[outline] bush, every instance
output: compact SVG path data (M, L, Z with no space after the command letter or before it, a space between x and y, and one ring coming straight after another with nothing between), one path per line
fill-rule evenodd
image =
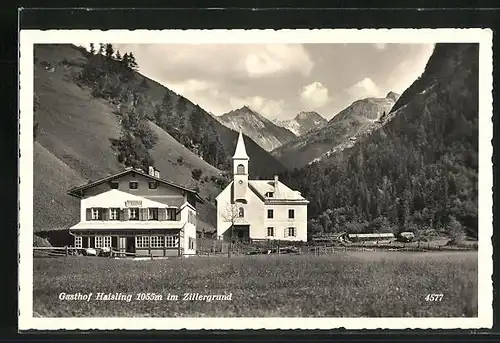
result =
M198 168L197 168L192 171L192 175L193 179L198 180L200 180L200 178L202 174L202 170Z

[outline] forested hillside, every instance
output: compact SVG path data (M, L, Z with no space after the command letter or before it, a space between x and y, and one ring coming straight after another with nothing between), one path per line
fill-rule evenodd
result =
M478 44L437 44L421 77L402 94L392 110L392 120L376 131L356 143L353 147L332 155L327 159L304 168L283 173L281 177L285 183L302 191L303 195L311 201L309 207L310 227L312 232L338 231L361 232L413 231L419 236L429 236L446 233L459 240L465 235L477 236L478 188Z

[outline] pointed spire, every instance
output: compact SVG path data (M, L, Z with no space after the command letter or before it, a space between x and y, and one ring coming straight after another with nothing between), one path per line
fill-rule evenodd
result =
M233 159L249 159L248 155L247 154L244 142L243 137L241 130L240 129L238 139L234 155L233 154Z

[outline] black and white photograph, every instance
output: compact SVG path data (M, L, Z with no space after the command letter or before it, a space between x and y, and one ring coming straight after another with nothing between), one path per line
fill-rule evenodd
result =
M492 324L492 104L492 31L485 29L434 29L330 30L175 30L153 31L20 30L19 329L321 329L490 328Z

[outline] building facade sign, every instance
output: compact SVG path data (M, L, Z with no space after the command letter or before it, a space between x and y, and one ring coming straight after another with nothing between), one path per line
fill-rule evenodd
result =
M125 202L125 206L128 207L142 207L142 200L128 200Z

